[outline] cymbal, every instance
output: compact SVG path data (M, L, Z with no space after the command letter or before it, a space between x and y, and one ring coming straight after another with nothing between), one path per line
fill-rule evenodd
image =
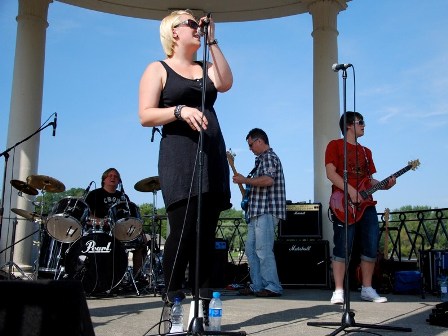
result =
M41 217L39 214L35 213L36 212L31 213L25 210L16 208L11 208L11 211L22 217L26 218L28 220L33 221L36 219Z
M153 176L155 177L151 177L143 179L138 182L134 185L134 189L138 191L145 192L151 192L156 191L161 189L159 180L158 176Z
M33 187L29 185L25 182L18 180L14 180L14 179L10 181L11 185L16 189L26 194L31 195L37 195L38 193L38 191Z
M33 187L37 189L46 190L44 191L51 192L55 192L53 193L61 192L65 191L65 185L61 182L56 179L49 176L41 175L31 175L27 177L27 183Z

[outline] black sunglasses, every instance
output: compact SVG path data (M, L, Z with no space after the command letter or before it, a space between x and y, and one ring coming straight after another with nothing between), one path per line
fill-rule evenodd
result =
M191 19L186 19L188 20L183 21L173 27L176 28L182 25L188 26L189 27L193 29L193 30L197 30L199 26L199 24L195 21Z

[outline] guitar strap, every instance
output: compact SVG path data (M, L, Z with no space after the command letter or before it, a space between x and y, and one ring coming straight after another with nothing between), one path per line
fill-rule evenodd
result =
M368 177L371 178L370 169L369 170L370 163L367 156L366 152L365 147L361 145L361 146L363 150L366 162L367 168Z
M259 165L260 161L257 157L256 161L255 166L250 172L247 176L247 178L252 178L256 171ZM247 198L248 199L250 191L252 190L250 189L252 188L248 187L246 193L248 194L244 196Z

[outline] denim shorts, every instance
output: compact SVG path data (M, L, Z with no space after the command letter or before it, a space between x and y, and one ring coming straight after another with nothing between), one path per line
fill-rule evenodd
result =
M379 226L377 212L375 206L368 206L365 210L361 220L354 224L348 226L347 237L348 235L348 246L347 246L350 256L351 254L356 229L356 237L360 239L359 244L360 244L361 260L375 262L377 257L379 233ZM334 234L333 239L334 244L333 253L333 260L343 262L345 261L345 225L334 216L333 217L334 220L333 225Z

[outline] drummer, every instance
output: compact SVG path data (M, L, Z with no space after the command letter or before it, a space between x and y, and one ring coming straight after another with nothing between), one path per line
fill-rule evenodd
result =
M101 230L105 232L110 232L111 228L110 227L109 209L116 203L122 201L130 202L129 198L122 190L118 190L118 185L122 182L118 170L114 168L109 168L101 175L101 188L93 189L87 196L85 200L90 209L90 219L86 229L89 230ZM137 275L142 266L147 253L146 242L146 238L143 231L136 239L129 243L134 248L133 253L133 276Z

